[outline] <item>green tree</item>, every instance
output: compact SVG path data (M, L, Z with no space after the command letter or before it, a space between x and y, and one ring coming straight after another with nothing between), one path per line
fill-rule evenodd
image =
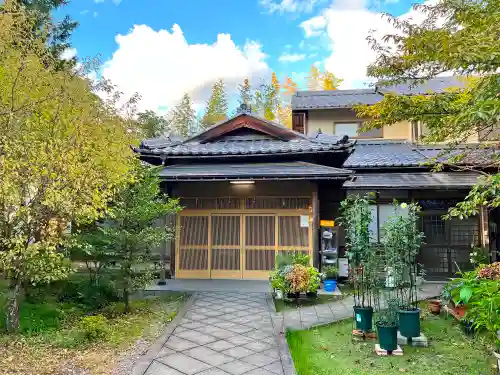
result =
M190 98L189 94L185 93L180 103L175 106L170 113L169 124L172 130L177 134L183 137L186 137L193 133L196 120L196 114L193 107L191 98Z
M164 117L157 115L154 111L148 110L147 111L138 113L137 116L137 120L138 130L142 137L147 138L153 138L158 137L165 133L169 129L169 125L167 121Z
M9 290L6 327L10 332L19 328L19 305L22 285L44 283L65 277L70 270L59 248L66 223L92 221L99 217L116 191L127 179L133 156L129 146L134 141L127 132L128 122L118 114L114 107L99 99L91 90L89 81L74 74L66 69L58 70L45 68L56 58L46 49L45 37L31 32L34 21L31 13L6 2L0 17L0 272L9 281Z
M368 75L377 79L380 87L401 83L407 84L419 83L445 72L455 72L467 76L464 80L465 89L453 88L444 93L406 96L386 94L382 101L372 106L360 106L355 109L359 116L373 118L366 123L365 129L377 128L404 120L419 121L425 124L428 132L423 141L432 142L447 142L449 149L436 159L435 170L450 166L461 169L465 168L461 162L467 159L468 168L473 168L483 174L480 182L475 185L464 201L449 211L450 216L467 216L476 214L481 206L492 208L500 206L500 154L485 149L485 144L470 145L465 149L456 146L467 142L470 137L480 135L493 141L491 148L498 149L500 116L500 27L500 0L439 0L435 5L420 4L415 6L427 16L423 23L417 24L411 21L389 16L389 21L397 28L398 33L387 35L380 41L370 36L369 40L377 55L376 61L367 68Z
M4 5L0 5L0 10L5 12L9 11L15 13L19 9L25 12L29 13L31 21L30 31L34 37L42 38L51 58L43 60L45 64L50 63L58 69L75 67L76 62L76 57L70 59L62 60L62 55L70 46L70 38L73 32L78 27L78 22L74 21L68 14L60 22L54 22L52 15L53 12L68 4L69 0L7 0ZM44 58L43 53L38 56Z
M202 119L201 123L204 128L209 127L227 118L228 105L225 90L225 85L222 78L217 80L214 84L212 88L212 93L210 97L207 102L206 111Z
M118 264L119 270L117 277L117 283L123 293L123 298L125 305L125 310L129 312L129 301L131 294L152 281L150 270L146 269L136 271L134 267L142 263L147 263L150 259L151 251L158 247L161 242L173 237L173 229L164 225L158 225L158 219L163 219L170 214L174 214L180 210L177 200L169 198L160 191L160 183L156 169L142 166L137 162L132 180L116 193L103 221L104 225L99 225L96 230L79 237L83 242L81 248L88 249L88 257L104 265L112 260Z

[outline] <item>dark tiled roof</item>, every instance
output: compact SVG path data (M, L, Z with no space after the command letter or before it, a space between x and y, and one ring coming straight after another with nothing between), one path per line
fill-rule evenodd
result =
M422 154L413 148L413 146L405 141L393 141L389 140L367 141L359 140L356 144L352 153L345 162L343 166L347 168L374 168L397 167L419 167L427 158Z
M224 155L242 155L265 154L304 153L310 153L322 151L330 151L344 149L350 147L352 143L344 144L339 142L333 143L325 143L317 141L313 139L298 139L287 141L272 139L262 139L260 140L225 140L213 142L201 143L187 143L153 149L149 151L154 154L170 156L187 156Z
M352 90L317 91L298 91L292 98L292 106L293 110L310 109L349 108L350 108L358 104L365 104L372 105L382 100L383 96L375 91L374 89L356 89Z
M417 172L415 173L380 173L356 174L353 179L344 183L343 187L354 189L382 188L387 189L416 188L421 189L426 188L437 189L460 188L468 189L476 183L480 174L473 172Z
M160 176L163 180L170 181L195 180L258 179L319 179L346 178L353 173L349 170L336 168L304 162L286 162L284 163L262 163L230 164L180 164L169 166L160 172Z
M389 86L382 87L377 87L377 91L381 93L388 93L386 92L395 93L401 95L418 95L432 93L443 93L452 88L463 88L466 86L467 82L465 78L460 76L448 76L444 77L438 77L430 79L422 83L409 84L405 83Z
M298 91L292 98L292 106L293 110L322 109L351 108L355 105L362 104L372 105L382 100L385 93L393 93L401 95L413 95L433 93L443 93L448 89L457 87L462 88L466 86L466 81L463 77L457 76L436 77L421 83L405 83L388 86L380 86L370 89L359 89L324 91Z

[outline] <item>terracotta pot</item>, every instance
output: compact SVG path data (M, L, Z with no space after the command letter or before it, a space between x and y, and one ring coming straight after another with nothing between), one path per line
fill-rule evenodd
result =
M453 309L453 310L458 317L462 318L464 317L467 310L467 307L464 305L456 305Z
M434 314L439 315L441 310L441 301L439 300L429 300L428 303L428 308L430 312Z

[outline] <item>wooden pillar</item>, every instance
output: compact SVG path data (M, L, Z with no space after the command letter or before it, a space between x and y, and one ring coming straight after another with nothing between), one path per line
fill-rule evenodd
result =
M488 220L488 209L483 206L481 206L479 212L479 239L481 247L485 249L489 249L489 243ZM495 259L496 255L496 254L491 253L490 256L490 260Z
M319 206L320 204L318 192L318 187L316 183L312 195L312 242L313 264L314 267L319 268L319 241L318 237L320 217L319 212Z

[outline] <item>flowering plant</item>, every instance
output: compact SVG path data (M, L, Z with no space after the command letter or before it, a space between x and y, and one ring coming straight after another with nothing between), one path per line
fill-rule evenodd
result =
M478 278L481 279L496 280L500 280L500 262L497 262L492 264L484 266L478 270Z
M479 247L475 247L473 246L471 247L470 258L470 262L476 267L483 264L487 264L489 263L488 254L487 250Z

